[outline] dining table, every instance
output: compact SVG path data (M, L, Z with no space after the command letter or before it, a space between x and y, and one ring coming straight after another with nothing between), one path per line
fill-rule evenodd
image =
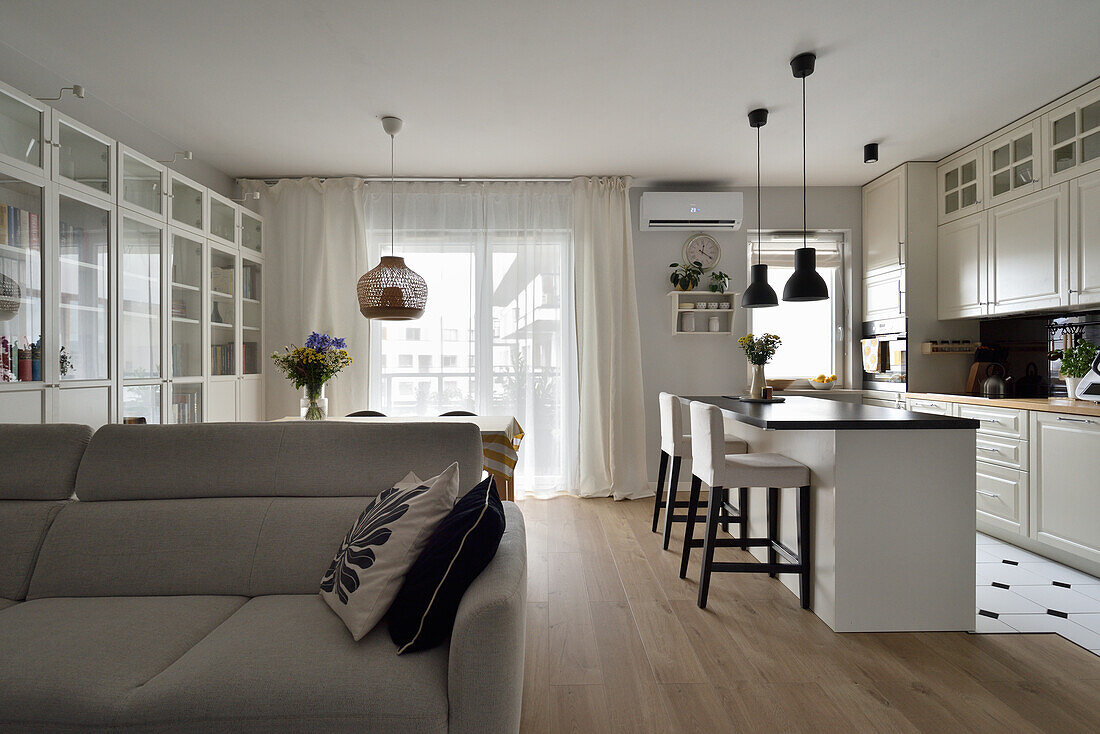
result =
M496 480L501 500L515 501L515 472L519 457L518 452L525 432L513 415L489 415L484 416L410 416L358 417L327 417L327 421L371 423L413 423L420 422L443 423L471 423L477 426L482 435L483 469ZM299 416L286 416L275 421L300 421L304 419Z

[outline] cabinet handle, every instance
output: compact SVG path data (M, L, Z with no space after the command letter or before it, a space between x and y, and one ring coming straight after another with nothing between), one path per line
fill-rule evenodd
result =
M992 453L1000 454L1000 451L996 448L984 446L977 446L977 450Z
M978 489L976 493L983 496L994 498L999 498L1000 496L999 494Z
M1058 416L1057 419L1059 421L1090 424L1093 422L1091 420L1087 419L1070 418L1062 416Z
M898 244L898 262L903 265L905 264L904 257L904 243L899 241Z

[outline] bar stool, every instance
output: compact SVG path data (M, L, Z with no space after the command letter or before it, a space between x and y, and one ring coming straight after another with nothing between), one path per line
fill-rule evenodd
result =
M676 491L682 459L691 459L691 438L683 433L682 401L677 395L661 392L659 397L661 432L661 451L658 480L653 511L652 531L656 533L660 514L663 505L666 513L663 534L662 547L667 550L669 546L672 522L683 522L687 515L677 515L673 510L687 508L688 502L676 500ZM745 453L748 449L746 441L724 435L726 453L732 454ZM663 498L664 482L670 458L672 466L668 484L668 496L667 503Z
M777 453L724 454L723 417L717 406L692 401L690 409L693 478L689 502L680 577L685 578L691 548L702 547L704 554L700 578L698 607L706 608L711 572L767 573L774 578L777 573L799 573L799 594L802 608L810 609L811 579L810 504L809 467ZM728 503L720 501L729 486L739 487L741 502L745 501L748 487L767 487L767 537L757 538L747 537L747 513L743 505L737 514L741 532L739 538L716 539L718 523L730 517ZM779 488L797 488L797 553L779 541ZM768 549L767 563L713 562L714 548L731 546L740 548L763 547ZM700 487L704 481L710 488L704 540L695 540L693 535L699 501ZM777 556L783 556L784 562L778 562Z

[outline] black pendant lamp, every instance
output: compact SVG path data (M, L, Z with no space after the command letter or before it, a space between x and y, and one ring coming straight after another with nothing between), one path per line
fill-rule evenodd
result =
M795 269L784 287L783 300L797 302L826 300L829 296L827 285L816 269L816 250L807 245L806 182L806 119L805 78L814 72L816 57L814 53L802 53L793 58L790 63L794 77L802 80L802 136L803 158L803 246L794 251Z
M756 129L757 135L757 232L757 261L750 269L750 283L743 295L741 302L742 308L751 308L770 307L778 305L777 295L768 282L768 265L761 263L760 251L761 214L760 132L760 128L767 123L768 109L759 108L749 112L748 117L750 126Z

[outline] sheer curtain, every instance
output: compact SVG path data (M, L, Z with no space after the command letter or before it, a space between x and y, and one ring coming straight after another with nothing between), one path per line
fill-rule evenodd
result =
M573 491L577 450L577 391L575 319L573 309L572 197L568 183L538 182L406 182L395 185L395 253L428 282L428 307L422 319L406 322L377 322L372 328L370 406L388 415L437 415L450 410L468 410L477 414L514 415L524 432L516 476L517 496L544 496ZM388 254L390 246L390 209L389 184L371 184L366 191L367 245L372 252Z

